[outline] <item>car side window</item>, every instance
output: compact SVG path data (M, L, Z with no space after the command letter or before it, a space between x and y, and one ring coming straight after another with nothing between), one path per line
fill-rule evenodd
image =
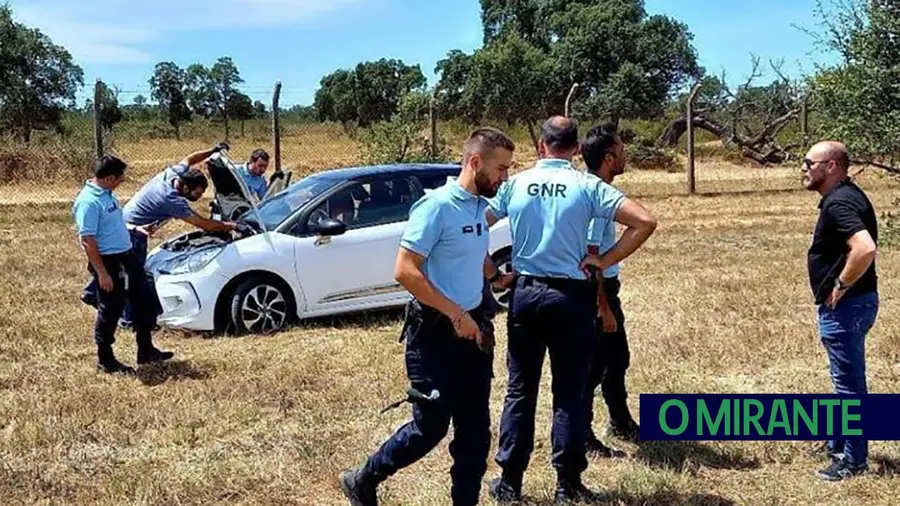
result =
M449 177L455 177L455 174L441 173L434 174L422 175L418 176L423 188L427 191L433 190L443 186L447 182Z
M338 219L347 225L348 230L404 221L408 219L410 208L419 197L417 188L409 177L397 177L399 178L363 181L342 189L317 207L310 215L308 228L314 231L318 222L327 217Z

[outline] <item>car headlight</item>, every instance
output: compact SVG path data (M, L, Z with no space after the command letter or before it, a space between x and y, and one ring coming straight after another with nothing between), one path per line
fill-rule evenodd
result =
M161 274L166 274L173 275L191 273L198 271L202 269L222 252L225 246L218 246L204 249L170 259L161 264L158 270Z

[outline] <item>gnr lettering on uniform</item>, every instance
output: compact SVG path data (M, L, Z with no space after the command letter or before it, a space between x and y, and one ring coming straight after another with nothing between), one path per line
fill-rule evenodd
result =
M566 185L557 183L558 184L551 184L545 183L541 184L533 183L528 185L527 189L529 196L552 197L550 198L561 197L565 198L567 189Z

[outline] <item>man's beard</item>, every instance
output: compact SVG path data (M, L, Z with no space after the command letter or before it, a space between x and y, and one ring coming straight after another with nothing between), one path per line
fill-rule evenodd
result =
M490 181L486 175L482 174L475 174L475 181L476 189L479 195L486 198L492 198L496 195L499 185L492 185Z

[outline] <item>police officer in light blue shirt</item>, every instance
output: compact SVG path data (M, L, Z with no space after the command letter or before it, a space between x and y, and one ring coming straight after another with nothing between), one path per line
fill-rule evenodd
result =
M455 506L477 505L490 445L490 423L489 402L493 356L493 326L486 312L487 301L482 298L484 277L488 277L499 288L507 288L513 277L499 273L488 255L489 232L485 212L488 204L483 197L493 197L511 165L514 145L506 135L494 129L479 129L472 134L464 149L463 168L458 178L427 194L413 205L400 245L396 266L396 280L415 297L409 305L401 339L406 339L406 368L411 387L410 400L413 404L413 419L395 432L359 469L346 471L340 475L341 487L352 506L376 506L376 489L379 483L428 454L446 436L452 419L454 426L454 439L450 446L453 460L451 497Z
M239 172L250 190L261 200L265 197L267 190L267 184L264 177L266 171L269 163L269 155L265 150L257 148L253 151L248 162L238 167Z
M523 475L533 449L535 411L544 355L549 350L551 371L553 376L554 414L552 435L553 463L557 473L556 501L594 499L597 495L581 483L581 474L586 467L584 395L595 341L595 291L586 271L590 265L603 269L633 253L655 229L655 220L639 205L595 176L575 169L571 160L579 151L578 131L574 122L564 117L552 117L543 124L540 145L541 160L533 168L514 175L491 201L491 220L509 217L512 239L512 265L517 277L511 292L508 319L508 356L509 384L501 421L497 462L503 469L502 476L491 482L490 493L497 500L503 502L520 500ZM588 227L592 219L616 221L629 227L621 240L605 256L588 255Z
M97 295L97 316L94 327L94 338L97 349L97 368L106 373L132 373L134 369L117 361L112 349L117 322L122 312L126 299L131 301L135 309L135 328L138 347L137 362L141 364L170 359L174 354L156 349L152 343L151 331L155 321L154 302L155 295L143 273L144 269L134 254L131 237L124 220L122 210L113 192L124 179L126 163L116 157L104 156L95 163L93 178L87 182L73 203L73 214L81 244L89 260L88 269L99 288Z
M163 170L142 186L139 190L123 207L123 216L130 232L134 253L141 265L145 264L148 251L148 238L163 224L172 219L179 219L208 231L228 232L237 228L235 223L218 221L200 216L191 207L189 203L198 201L207 188L208 182L203 173L190 166L200 163L219 151L228 149L227 143L219 143L214 148L190 154L179 163ZM82 299L87 304L96 306L97 294L96 282L92 280L83 290ZM132 306L126 301L121 323L122 327L131 327L133 323ZM163 309L156 298L156 311L159 315Z
M585 396L585 405L587 416L587 450L601 456L612 456L618 452L608 447L599 440L592 429L594 396L595 389L601 385L602 394L609 411L608 435L635 442L639 439L639 427L631 415L627 403L625 376L630 363L630 356L625 329L625 319L619 294L621 286L618 276L620 267L617 262L596 275L598 315L596 348ZM625 159L624 145L614 126L596 126L588 131L582 144L581 152L588 171L611 185L615 177L624 173ZM597 219L592 222L589 232L589 252L604 253L612 249L617 240L615 221Z

